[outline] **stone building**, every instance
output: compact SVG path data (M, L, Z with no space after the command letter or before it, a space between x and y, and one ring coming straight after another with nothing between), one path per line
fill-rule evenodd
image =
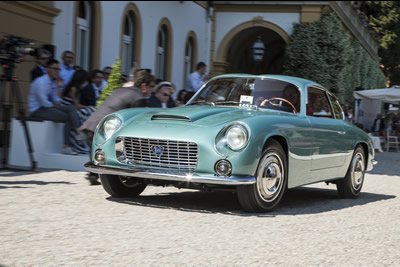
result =
M35 47L45 47L53 52L55 58L61 60L62 51L69 50L74 52L75 64L87 70L109 66L119 57L122 61L122 71L128 73L134 61L142 68L148 68L160 79L171 81L176 84L178 90L184 88L186 76L194 70L197 62L202 61L208 65L208 69L213 75L230 72L261 73L269 73L278 74L282 72L282 65L285 48L295 23L317 21L324 10L332 10L342 22L343 26L354 38L358 40L370 55L377 59L378 43L364 23L360 19L355 1L0 1L0 35L10 34L33 40ZM28 93L30 80L30 71L35 65L35 57L26 56L26 61L16 64L16 71L25 106ZM255 44L263 46L261 61L255 61Z

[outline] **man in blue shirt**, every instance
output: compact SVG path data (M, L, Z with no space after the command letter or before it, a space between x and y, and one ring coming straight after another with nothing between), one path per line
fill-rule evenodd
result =
M71 105L60 105L61 99L60 100L61 88L63 81L59 76L60 68L59 62L56 60L49 61L46 69L47 73L35 79L31 85L28 100L28 106L30 114L30 117L45 120L64 123L64 147L61 153L72 155L78 155L71 147L70 138L70 132L73 128L79 136L85 135L78 130L79 125L79 120L75 106Z
M206 64L203 62L199 62L196 67L196 71L190 74L187 79L187 84L185 89L190 92L195 92L200 89L201 86L209 79L210 79L211 75L205 75L206 71Z
M68 84L72 78L73 75L75 71L72 64L73 64L73 52L66 50L68 51L64 51L62 58L63 62L60 67L61 69L59 76L63 79L64 82L62 86L62 92Z

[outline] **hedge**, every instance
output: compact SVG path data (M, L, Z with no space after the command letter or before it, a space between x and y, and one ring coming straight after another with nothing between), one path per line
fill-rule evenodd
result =
M386 83L386 79L382 71L379 67L379 62L370 56L362 47L358 41L351 38L349 33L344 31L339 21L333 13L321 13L321 19L314 22L295 24L293 32L289 38L289 42L286 48L286 56L284 66L284 74L304 78L317 82L336 94L342 104L350 104L354 103L353 92L357 86L365 89L385 88Z

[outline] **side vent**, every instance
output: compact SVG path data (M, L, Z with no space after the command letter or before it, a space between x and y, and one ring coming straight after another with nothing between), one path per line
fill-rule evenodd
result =
M192 120L188 117L176 115L170 115L156 114L151 117L151 120L174 120L183 121L192 122Z

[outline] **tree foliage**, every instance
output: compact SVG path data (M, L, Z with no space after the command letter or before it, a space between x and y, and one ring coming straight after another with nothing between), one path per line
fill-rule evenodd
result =
M116 59L116 63L113 65L111 74L110 75L106 86L103 90L97 103L96 107L99 107L108 96L112 94L113 91L117 88L122 87L121 72L121 63L120 59Z
M358 41L352 40L349 34L343 30L341 24L333 13L321 13L321 20L314 22L302 23L294 25L294 30L289 39L288 45L286 49L285 74L312 80L320 84L329 89L338 96L341 103L353 103L353 92L356 87L361 87L365 89L385 87L385 77L379 67L378 61L374 59L363 49Z
M360 10L365 16L367 22L377 34L380 40L378 54L381 58L381 62L383 66L383 70L389 81L389 86L396 85L400 85L400 7L400 1L361 1Z
M397 1L361 1L360 9L365 16L368 23L378 35L380 39L380 48L387 49L396 42L396 40L398 37L398 33L394 31L394 29L400 19L400 3Z

